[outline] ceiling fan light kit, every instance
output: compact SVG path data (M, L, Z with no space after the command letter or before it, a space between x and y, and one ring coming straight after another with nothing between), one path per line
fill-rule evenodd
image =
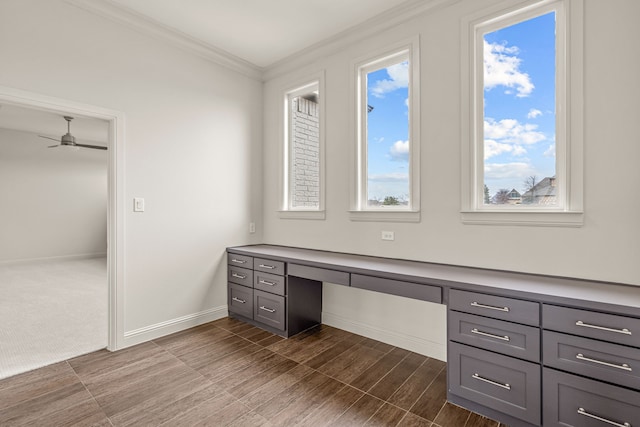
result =
M40 137L53 140L60 143L57 145L49 146L48 148L64 147L75 148L73 149L86 148L104 150L108 148L104 146L100 146L76 143L75 137L71 134L70 129L70 123L74 118L70 116L63 116L67 123L67 132L65 135L61 136L60 140L41 135L39 135Z

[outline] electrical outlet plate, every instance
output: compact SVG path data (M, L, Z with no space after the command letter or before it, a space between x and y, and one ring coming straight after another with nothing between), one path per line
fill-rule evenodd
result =
M255 223L254 222L250 222L249 225L249 233L255 233L256 229L255 227Z
M395 239L393 231L382 231L381 234L381 239L383 240L392 241Z

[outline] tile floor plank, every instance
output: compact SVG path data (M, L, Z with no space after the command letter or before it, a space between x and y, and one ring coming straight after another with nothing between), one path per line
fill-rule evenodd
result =
M92 427L161 426L196 426L201 425L247 427L303 426L307 427L336 426L463 427L503 427L496 422L446 402L446 363L325 325L317 326L288 340L232 318L225 318L115 352L102 350L9 378L0 380L0 426L81 426Z

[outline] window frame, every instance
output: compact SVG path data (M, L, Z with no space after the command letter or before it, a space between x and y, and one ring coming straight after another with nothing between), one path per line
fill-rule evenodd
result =
M582 163L583 149L583 0L536 0L526 2L516 7L497 6L491 11L462 19L462 92L462 163L461 220L466 224L579 226L583 225L583 167ZM483 35L545 14L556 11L556 176L558 180L558 205L553 207L543 206L484 205L484 98Z
M289 86L281 90L282 109L280 145L282 149L281 158L282 163L281 174L280 208L278 212L280 219L316 219L321 220L325 219L325 104L324 100L325 92L324 70L303 79L299 79L297 83ZM290 99L309 92L314 87L318 89L319 139L319 202L317 207L291 207L293 187L291 183L292 168L290 151L292 147L291 137L289 128L290 124Z
M420 222L420 62L419 35L373 52L352 62L352 94L354 119L352 123L352 140L354 141L351 195L350 220L357 221L411 222ZM398 63L404 59L409 60L409 86L408 90L409 106L408 128L409 146L409 206L400 208L387 206L377 208L368 206L367 182L368 178L367 153L367 88L366 75L370 72Z

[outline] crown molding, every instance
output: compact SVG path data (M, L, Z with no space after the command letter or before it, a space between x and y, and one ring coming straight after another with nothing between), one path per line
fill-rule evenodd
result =
M205 59L240 73L255 80L262 80L263 69L251 63L214 46L192 37L171 27L167 26L137 12L107 0L64 0L69 4L129 27L152 37L169 43L181 49L197 55Z
M418 15L441 8L448 7L462 0L407 0L406 2L393 9L379 14L357 25L310 46L271 65L263 68L262 80L267 81L287 73L292 70L311 63L319 57L330 55L339 51L354 43L379 33L404 22Z

